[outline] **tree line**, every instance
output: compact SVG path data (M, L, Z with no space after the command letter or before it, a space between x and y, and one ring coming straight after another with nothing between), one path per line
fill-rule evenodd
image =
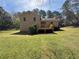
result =
M61 8L62 10L62 12L54 11L53 12L50 10L46 11L37 9L38 8L34 9L33 10L33 11L38 13L42 18L48 18L59 17L60 19L60 24L58 24L62 27L63 26L79 26L79 1L77 0L66 0ZM2 29L6 30L5 29L15 28L19 28L20 26L20 20L18 16L20 13L21 12L18 12L14 14L13 15L4 10L1 6L0 8L0 30L4 30Z
M66 0L62 7L63 12L61 13L65 16L62 17L65 17L64 20L63 24L67 26L70 25L79 26L79 1L77 0Z

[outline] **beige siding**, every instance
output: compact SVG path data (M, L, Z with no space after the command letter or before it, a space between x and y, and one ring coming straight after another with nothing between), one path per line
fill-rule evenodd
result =
M37 13L33 12L28 13L30 12L25 12L27 13L22 13L20 16L20 21L21 19L20 26L20 31L25 32L29 32L29 27L36 25L37 27L37 29L43 28L41 27L42 26L41 22L43 21L47 23L44 24L44 28L43 26L44 30L45 28L50 29L49 27L52 22L53 24L52 23L54 29L55 26L56 27L58 27L58 20L57 22L56 18L52 18L45 20L41 19L40 21L40 17ZM34 22L34 16L36 20ZM25 22L24 20L25 17ZM50 19L51 19L51 20L50 21Z
M20 17L21 21L20 28L21 31L27 31L28 32L30 26L37 25L38 28L40 24L40 17L35 13L31 13L33 12L29 13L26 13L21 15ZM36 20L34 22L34 16ZM23 18L27 19L25 20L25 22Z

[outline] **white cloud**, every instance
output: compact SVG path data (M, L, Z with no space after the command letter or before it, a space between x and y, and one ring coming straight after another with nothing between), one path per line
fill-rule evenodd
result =
M29 5L29 6L34 7L39 7L47 3L47 0L31 0L31 1Z
M44 9L44 10L47 10L49 8L49 5L47 5L48 4L49 0L16 0L15 2L14 0L0 0L1 3L0 3L0 5L2 5L3 7L7 7L9 9L12 8L11 11L24 11L24 10L31 10L35 8ZM51 0L50 1L51 1Z
M17 2L16 0L16 5L21 7L22 9L27 10L31 10L35 8L37 8L41 9L48 1L49 0L27 0L29 1L25 0L18 0Z
M65 0L16 0L17 1L13 0L0 0L0 5L2 6L9 11L11 12L15 11L14 12L18 11L22 11L27 10L25 11L30 10L31 10L35 8L37 8L41 9L46 10L50 9L51 10L59 8L60 4L61 4L63 3L61 2ZM58 2L59 2L59 3L58 4Z

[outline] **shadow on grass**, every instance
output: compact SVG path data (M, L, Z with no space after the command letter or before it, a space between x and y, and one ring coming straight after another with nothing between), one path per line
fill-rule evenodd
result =
M53 32L54 33L39 33L33 34L29 34L25 32L16 32L18 33L14 33L10 35L35 35L46 34L57 34Z
M26 32L17 32L10 35L31 35L26 33Z
M58 29L60 30L53 30L56 31L65 31L62 29Z
M43 33L45 32L39 32L35 34L29 34L26 32L17 32L10 35L34 35L45 34L58 34L56 33L55 32L55 31L51 32L51 31L47 32ZM56 31L65 31L61 29L57 30Z
M79 26L72 26L75 28L79 28Z

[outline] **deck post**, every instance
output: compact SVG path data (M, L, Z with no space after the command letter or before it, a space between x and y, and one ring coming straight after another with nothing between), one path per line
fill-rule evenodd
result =
M44 33L46 33L46 29L44 29Z

